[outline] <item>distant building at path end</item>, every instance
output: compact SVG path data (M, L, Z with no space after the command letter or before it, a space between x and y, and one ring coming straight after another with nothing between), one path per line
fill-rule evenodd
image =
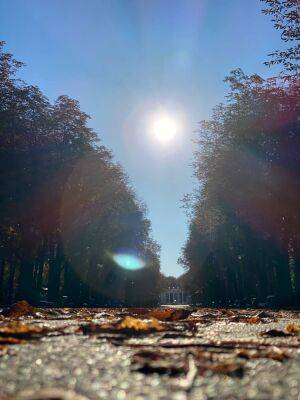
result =
M161 293L159 297L159 301L161 305L165 304L190 304L191 302L191 295L179 287L169 287L169 288L165 290Z

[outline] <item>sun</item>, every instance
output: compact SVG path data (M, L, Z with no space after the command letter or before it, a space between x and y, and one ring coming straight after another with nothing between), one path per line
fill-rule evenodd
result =
M156 138L161 142L168 142L172 140L176 135L177 131L177 125L175 121L170 117L166 115L165 115L158 117L155 121L153 125L153 132Z

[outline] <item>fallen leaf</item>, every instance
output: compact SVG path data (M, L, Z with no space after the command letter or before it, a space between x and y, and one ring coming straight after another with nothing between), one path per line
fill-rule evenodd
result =
M176 321L185 319L194 311L190 309L155 309L150 311L148 314L151 317L153 317L161 321Z
M286 330L291 333L296 333L297 335L300 331L300 325L293 324L289 324L286 326Z
M246 318L245 319L240 322L242 322L250 324L257 324L262 322L262 321L259 317L253 316L254 317Z
M183 373L186 373L186 363L184 357L179 353L167 351L160 349L155 350L143 350L138 352L134 354L131 360L132 368L133 370L141 372L145 374L150 374L155 373L162 374L166 374L170 376L176 376Z
M254 316L249 316L237 315L237 316L230 318L230 322L240 322L250 324L256 324L264 322L264 321L259 318L260 317Z
M20 344L24 342L24 341L18 338L7 336L9 337L0 337L0 346L5 345L11 345Z
M158 373L159 374L166 374L170 376L176 376L184 372L184 363L178 364L174 364L173 360L169 359L171 360L144 360L139 362L139 364L136 359L135 363L132 368L135 372L136 371L146 374Z
M289 336L291 335L281 330L273 329L270 330L266 331L261 333L262 336L275 337L284 337Z
M289 354L285 351L282 350L275 346L271 348L266 350L249 350L243 349L238 351L237 354L239 357L247 359L254 359L265 358L272 359L278 361L283 361L288 358L289 358Z
M256 317L261 318L273 318L274 316L275 315L269 312L263 311L262 311L258 313L257 312Z
M30 324L26 324L17 322L12 322L5 325L0 326L0 337L6 337L23 338L27 339L38 336L42 335L49 332L49 328Z
M12 305L7 309L2 312L4 316L11 317L19 317L29 315L34 315L35 313L35 308L30 305L26 300L22 300Z
M88 323L90 324L83 325L78 329L84 333L82 334L95 334L109 332L114 332L115 329L113 325L105 323L100 324L98 323Z
M132 332L145 332L160 331L164 330L164 328L158 320L154 318L148 319L150 320L145 320L134 318L135 317L126 316L126 317L116 324L116 329L123 331Z
M289 354L285 351L278 348L279 347L274 346L266 352L266 358L270 358L277 361L284 361L284 360L289 358Z
M80 326L81 331L85 334L91 334L108 333L112 334L114 333L137 334L155 332L164 330L164 328L160 322L156 318L146 319L141 319L129 316L126 316L119 321L115 323L104 323L100 324L92 323Z
M225 363L221 363L214 365L212 365L209 369L216 373L219 373L229 375L229 376L242 378L244 374L244 368L243 364L237 363L231 363L223 362Z

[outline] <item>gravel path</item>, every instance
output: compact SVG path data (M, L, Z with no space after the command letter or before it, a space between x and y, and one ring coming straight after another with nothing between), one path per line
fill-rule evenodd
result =
M66 318L62 316L55 320L21 319L27 323L46 326L54 331L49 335L45 335L13 345L3 345L4 352L0 358L0 398L37 399L64 399L68 400L97 399L174 399L178 400L189 399L199 400L210 399L300 399L300 363L299 336L295 333L287 334L287 326L293 324L294 327L300 324L299 314L285 312L268 314L257 323L234 322L234 314L239 313L242 317L247 311L232 311L232 315L224 315L217 310L197 310L182 321L162 322L168 326L168 331L152 331L144 335L123 335L123 331L106 330L85 334L78 327L84 325L102 326L106 310L100 312L91 318ZM186 329L193 324L197 329ZM251 311L251 315L257 315L257 311ZM6 318L0 326L7 324ZM269 330L267 336L260 335Z

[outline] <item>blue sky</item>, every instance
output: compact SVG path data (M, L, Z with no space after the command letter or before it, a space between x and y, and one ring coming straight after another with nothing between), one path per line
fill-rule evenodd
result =
M0 0L0 39L7 42L6 50L14 53L15 57L27 64L21 75L27 82L38 85L51 100L62 94L66 94L80 101L82 109L92 117L90 124L97 132L105 145L112 149L116 159L123 165L140 199L146 202L153 229L153 236L162 245L161 266L163 274L179 276L183 269L176 263L187 235L188 222L180 203L184 194L191 192L194 184L191 165L194 147L192 140L198 121L208 118L213 107L224 99L227 88L222 80L232 69L240 67L247 73L256 73L266 76L275 73L263 65L266 55L281 46L279 33L275 31L269 18L261 13L262 3L258 0L127 0ZM162 109L178 122L179 134L168 145L159 143L151 134L151 124Z

